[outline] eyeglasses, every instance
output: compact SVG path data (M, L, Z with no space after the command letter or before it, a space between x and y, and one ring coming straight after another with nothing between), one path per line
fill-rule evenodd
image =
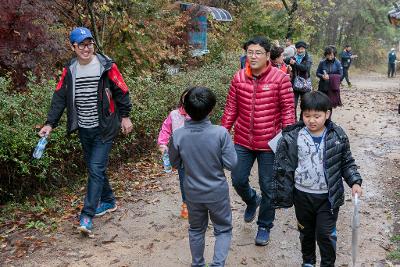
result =
M90 43L86 43L88 44L82 43L80 43L76 45L78 48L78 49L83 50L84 50L86 46L88 49L93 49L94 47L94 43L92 42Z
M247 56L252 57L254 54L256 57L260 57L264 54L266 54L266 52L258 51L247 51L246 54Z

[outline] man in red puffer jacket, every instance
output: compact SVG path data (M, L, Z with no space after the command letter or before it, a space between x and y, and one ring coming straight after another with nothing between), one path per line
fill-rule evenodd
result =
M268 243L270 230L272 228L275 215L275 210L271 207L270 190L274 158L274 154L268 144L284 127L295 123L294 98L290 78L280 70L271 66L270 57L271 44L264 37L254 37L245 44L247 58L246 67L236 73L231 83L222 120L222 126L230 130L234 124L234 141L239 163L232 171L232 177L233 185L236 191L247 205L244 216L245 222L250 222L254 220L258 206L260 206L258 221L258 231L255 241L256 245L264 246ZM259 174L259 183L261 191L261 196L249 185L249 175L255 160L257 158Z

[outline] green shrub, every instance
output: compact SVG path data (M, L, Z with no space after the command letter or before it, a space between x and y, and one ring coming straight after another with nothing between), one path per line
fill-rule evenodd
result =
M8 92L9 80L6 78L0 78L0 144L0 165L5 167L0 168L0 202L12 198L19 198L23 196L32 194L37 190L47 190L62 185L68 184L70 175L74 176L80 169L76 163L75 159L81 158L76 139L69 139L65 138L65 128L62 126L52 134L48 144L46 148L45 155L42 159L38 160L33 159L31 155L36 144L39 138L37 132L45 120L48 109L55 84L53 80L43 83L38 83L30 76L30 91L22 92ZM60 123L65 126L65 121Z

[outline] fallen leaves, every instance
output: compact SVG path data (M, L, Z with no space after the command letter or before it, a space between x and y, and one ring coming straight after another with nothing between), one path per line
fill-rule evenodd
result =
M71 193L60 190L58 197L48 201L40 196L27 201L27 208L22 209L18 206L12 208L6 212L13 215L3 218L0 214L0 247L2 255L7 261L23 257L38 250L47 243L54 243L54 241L49 241L52 237L45 237L45 233L50 233L59 226L61 222L68 221L75 225L78 223L77 216L82 208L83 204L83 197L86 191L85 187L80 187L76 191ZM143 201L148 204L153 205L161 201L157 198L151 199L147 199L144 195L150 192L156 192L165 191L161 181L164 176L162 167L154 157L150 156L135 163L129 163L124 165L117 170L110 170L111 175L110 180L116 196L121 200L133 202ZM108 244L114 242L118 235L115 235L101 241L102 244ZM127 209L121 216L118 221L121 221L127 214ZM152 247L150 244L147 250L151 251Z

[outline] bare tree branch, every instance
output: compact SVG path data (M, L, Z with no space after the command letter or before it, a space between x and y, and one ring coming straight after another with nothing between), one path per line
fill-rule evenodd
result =
M289 7L286 1L287 0L282 0L282 2L284 6L287 11L288 13L289 11Z

